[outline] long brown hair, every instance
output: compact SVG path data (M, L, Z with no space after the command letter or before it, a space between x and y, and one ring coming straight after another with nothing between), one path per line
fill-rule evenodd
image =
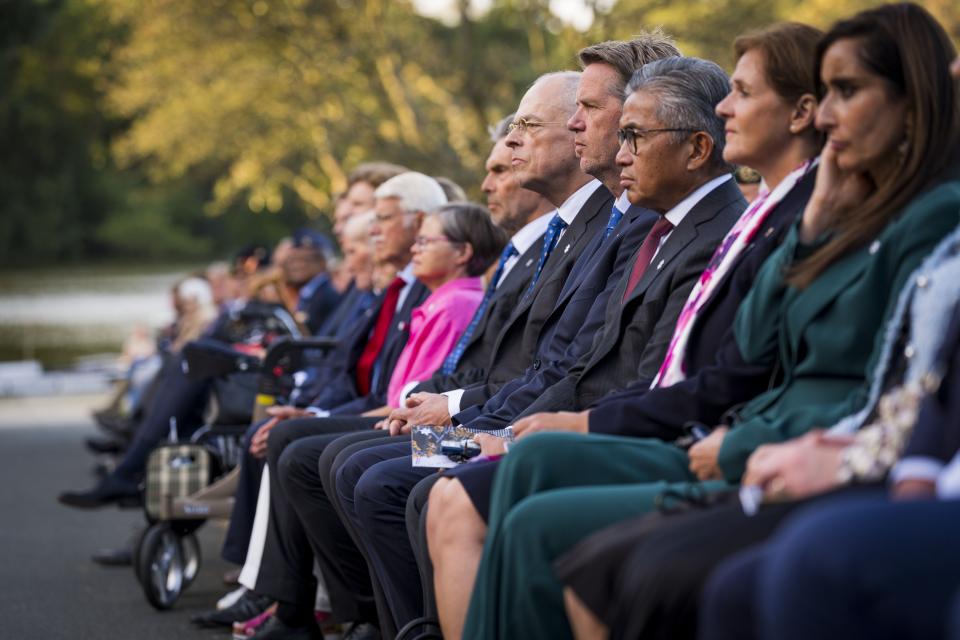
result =
M887 80L893 93L904 99L910 120L898 166L889 181L879 185L861 206L833 222L830 228L834 235L825 245L793 266L788 275L788 283L799 288L807 287L832 264L871 240L919 194L937 182L955 159L960 139L960 107L956 82L949 73L949 66L955 55L955 50L945 31L927 11L911 2L887 5L864 11L837 23L818 44L815 71L819 79L824 53L836 42L843 39L859 40L859 60L866 68Z

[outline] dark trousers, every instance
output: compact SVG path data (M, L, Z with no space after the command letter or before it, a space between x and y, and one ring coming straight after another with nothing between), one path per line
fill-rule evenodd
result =
M701 616L700 638L775 638L787 640L804 638L899 639L942 638L949 627L954 595L960 587L960 554L956 553L960 522L960 501L889 502L881 492L872 497L842 498L793 513L770 543L751 549L721 565L706 585Z
M182 358L178 355L171 355L166 359L158 377L158 385L141 422L137 427L132 441L113 473L125 481L138 481L144 474L148 457L155 447L165 441L170 432L171 418L177 422L178 437L183 438L190 435L204 423L202 415L208 395L209 380L195 381L188 378L182 369Z
M320 475L324 483L324 490L330 503L334 508L342 525L349 534L359 555L350 556L342 555L337 560L342 563L359 563L368 573L376 611L377 625L383 638L394 638L398 630L394 623L382 586L371 568L368 551L353 519L347 516L336 490L336 480L339 469L353 454L364 449L403 440L405 436L390 437L387 431L375 431L373 436L368 432L355 433L342 436L328 446L321 456L318 464Z
M410 453L410 438L400 442L367 448L352 454L340 468L337 475L337 493L347 518L351 520L366 549L371 569L381 585L395 625L399 628L423 614L423 595L417 561L407 533L406 520L407 500L414 486L423 479L436 473L436 469L412 467Z
M702 509L695 508L684 513L652 514L614 524L583 540L554 564L557 574L610 629L612 638L684 639L696 637L699 596L704 584L713 570L727 558L742 550L767 539L790 513L811 503L830 498L826 496L804 501L764 505L755 516L746 516L734 494L725 503ZM859 494L863 489L843 490Z
M243 450L239 465L238 485L227 531L220 555L227 561L239 565L244 564L251 536L264 463L264 459L254 457L249 451L251 439L264 422L253 423L245 434L241 443Z
M408 536L420 574L421 586L423 594L423 616L430 618L437 618L437 614L433 584L433 573L427 541L426 521L429 493L433 486L442 476L438 473L434 473L417 483L412 490L406 504L405 517Z
M370 429L377 420L361 417L296 419L283 422L272 430L268 440L267 463L271 470L269 522L256 591L307 611L312 611L316 586L313 570L315 552L329 592L335 620L356 620L360 618L370 589L362 572L345 573L330 571L329 557L318 555L321 551L335 554L353 545L332 510L324 503L325 497L317 470L317 462L325 447L343 433ZM301 507L309 518L320 517L325 519L321 527L314 527L321 537L309 536L300 515L294 507L293 500L307 503Z

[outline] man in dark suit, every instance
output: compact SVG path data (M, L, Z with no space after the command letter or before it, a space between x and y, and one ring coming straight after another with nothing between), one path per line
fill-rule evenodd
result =
M487 201L487 206L495 223L510 234L514 256L505 263L505 270L490 301L474 329L463 336L464 342L458 355L428 379L417 383L411 390L436 392L458 387L460 382L480 377L496 344L500 330L510 318L529 285L543 248L543 237L555 207L541 195L524 188L514 179L511 168L511 150L506 144L506 138L515 114L510 114L491 129L491 137L494 145L486 162L486 175L481 185Z

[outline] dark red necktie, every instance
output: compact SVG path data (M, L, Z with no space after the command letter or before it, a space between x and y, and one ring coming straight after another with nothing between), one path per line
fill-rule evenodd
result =
M406 283L401 277L397 277L387 288L384 299L379 311L374 329L357 363L356 370L356 382L358 391L361 396L366 396L370 391L373 367L384 343L392 321L395 314L400 292Z
M673 229L673 225L666 218L661 216L653 226L641 245L626 288L622 300L624 303L639 283L654 257L659 247L660 240Z

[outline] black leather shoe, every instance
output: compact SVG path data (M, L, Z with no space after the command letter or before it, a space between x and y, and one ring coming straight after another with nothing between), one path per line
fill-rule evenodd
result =
M301 627L290 627L283 623L277 616L273 616L257 630L257 632L248 640L323 640L323 634L313 621Z
M380 640L381 636L378 629L371 624L367 623L353 623L342 633L341 640Z
M92 561L103 566L131 566L132 562L133 550L129 547L109 549L102 549L98 551L91 556Z
M85 445L90 452L101 454L116 454L121 452L123 448L122 443L110 438L98 438L93 437L85 439Z
M274 602L269 597L258 595L248 590L236 603L225 609L207 611L190 617L191 622L200 626L209 628L216 627L232 627L233 623L248 620L258 615Z
M114 412L104 411L104 412L94 412L94 418L105 431L116 436L124 438L129 438L134 430L135 423L131 418L120 415Z
M135 501L139 499L140 495L139 487L134 483L120 479L113 475L105 477L93 490L82 492L64 492L59 495L58 500L61 504L74 507L91 509L115 503Z

